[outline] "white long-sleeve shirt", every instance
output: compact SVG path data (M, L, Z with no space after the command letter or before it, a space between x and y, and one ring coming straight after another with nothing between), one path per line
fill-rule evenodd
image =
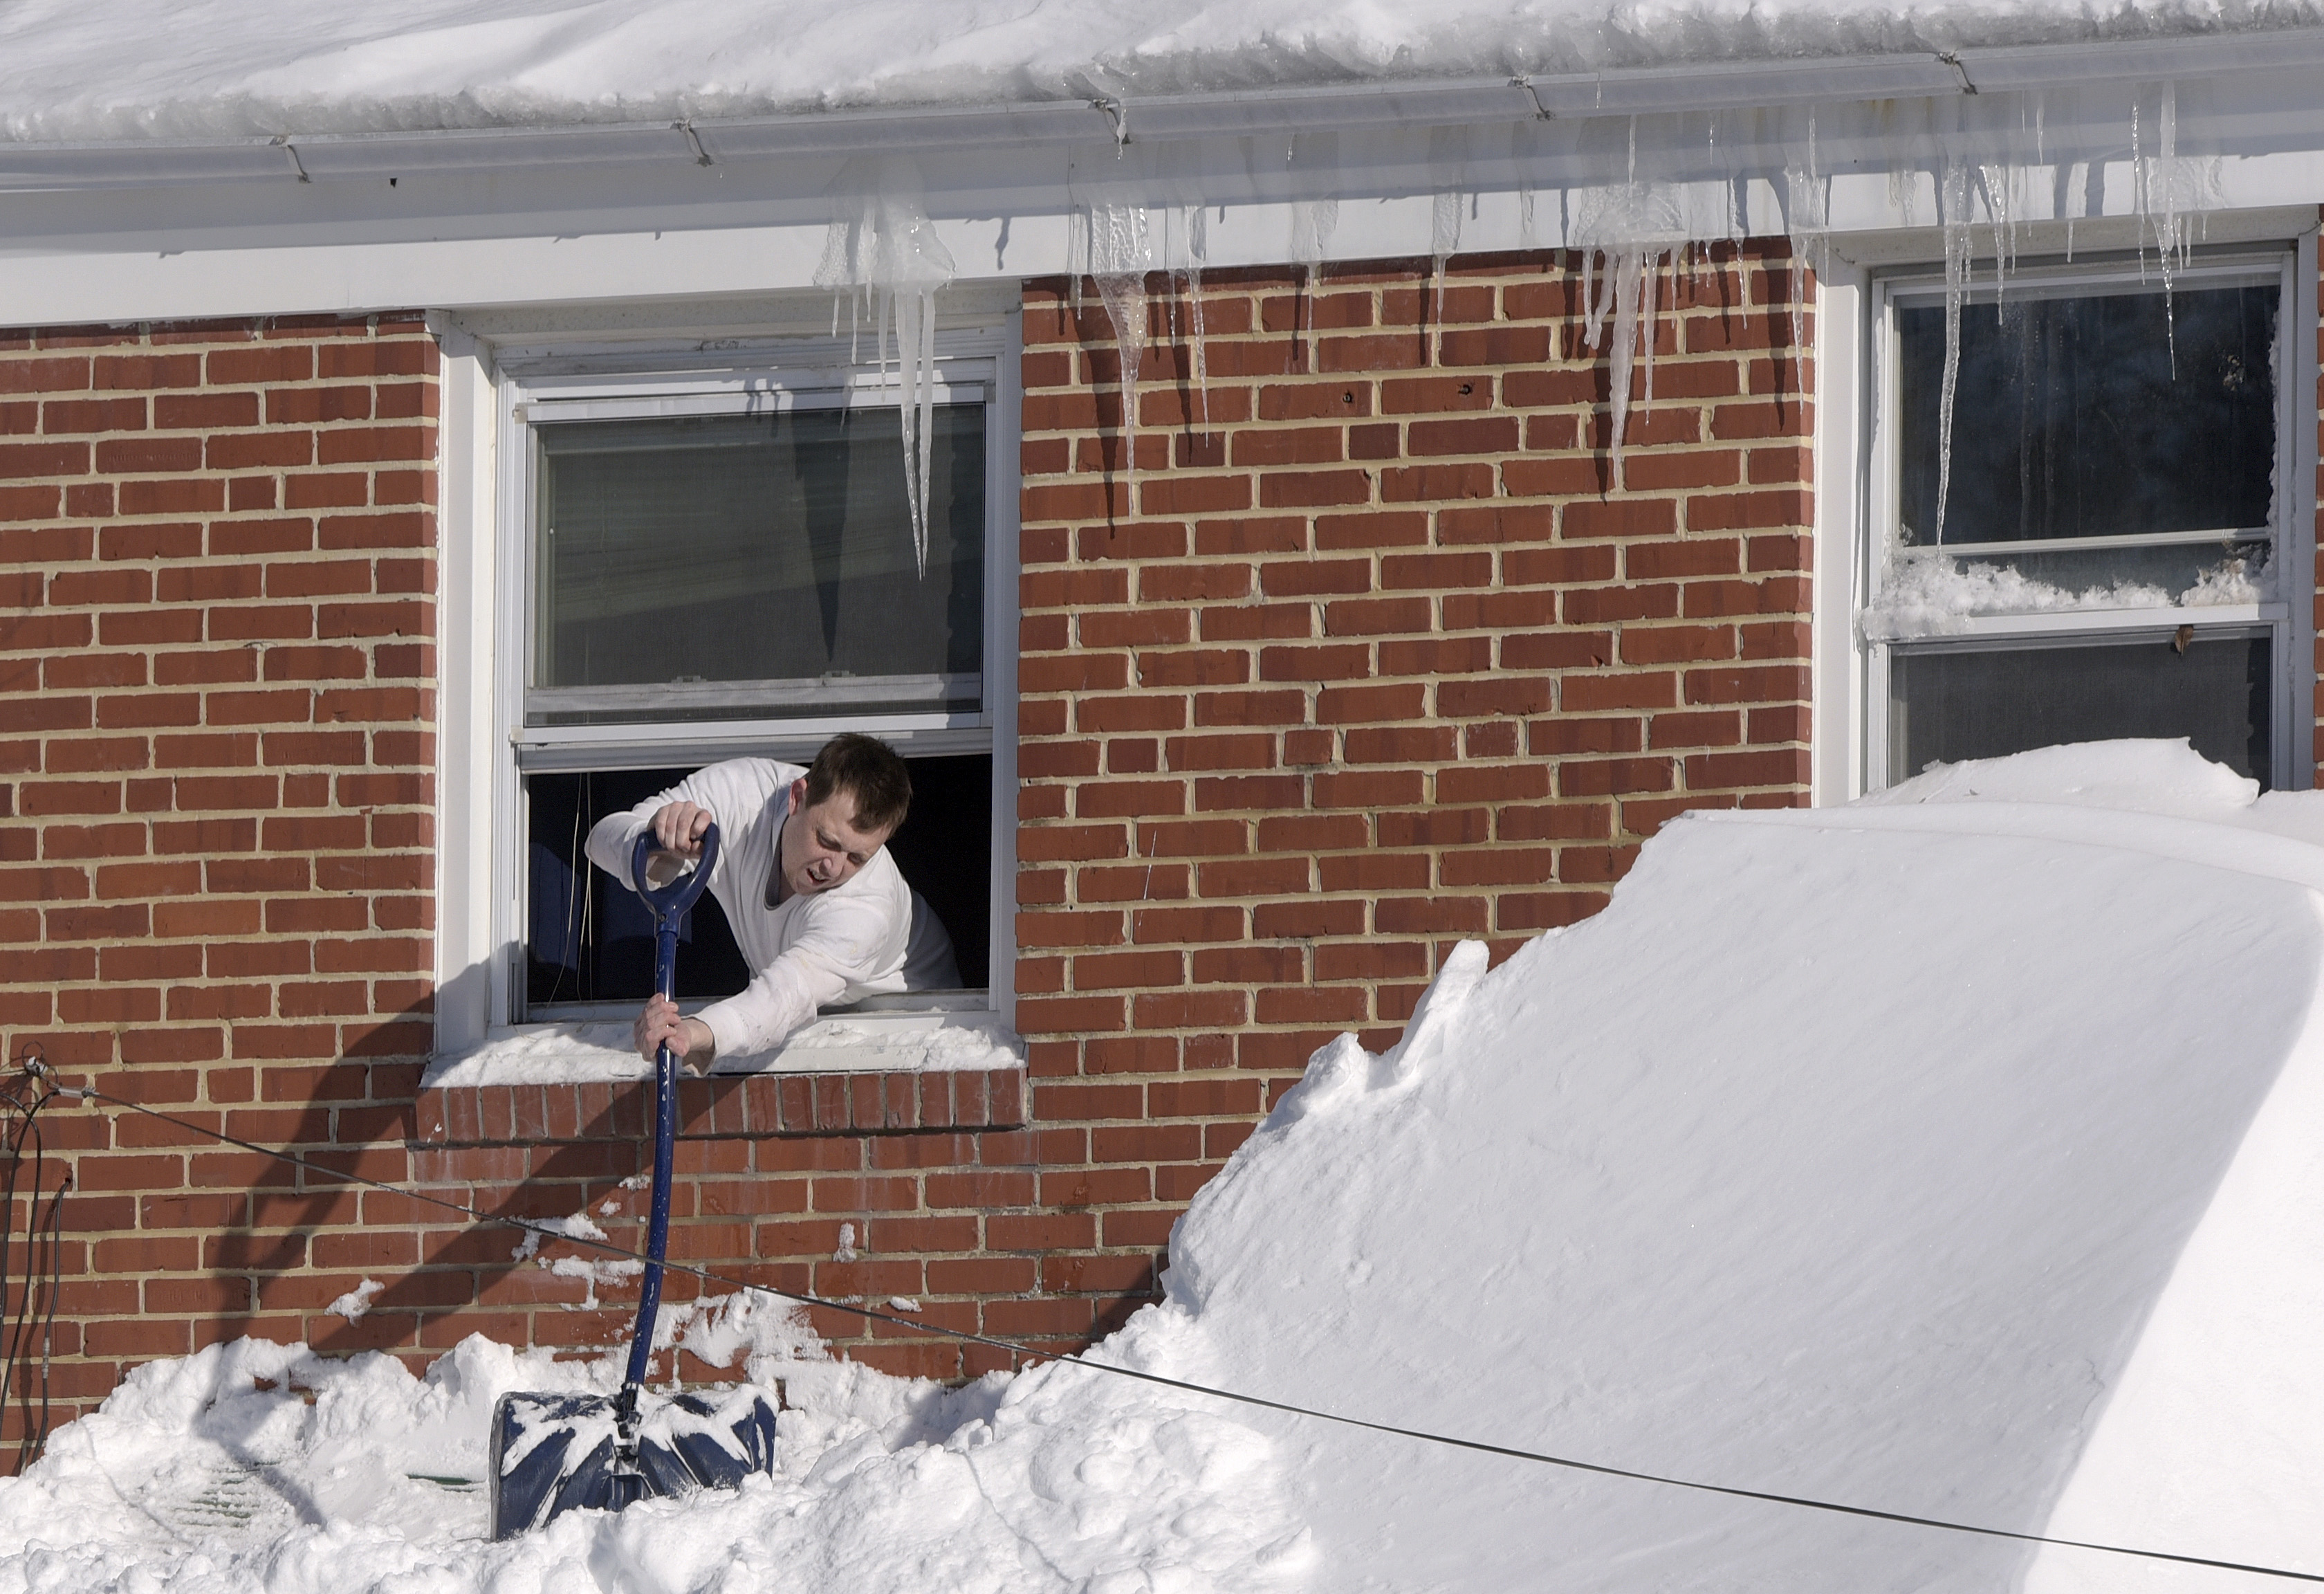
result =
M587 856L623 885L636 887L629 874L635 840L662 806L673 802L689 802L711 811L720 829L721 848L706 887L721 905L754 977L744 991L701 1010L720 1058L766 1051L815 1015L819 1006L872 995L957 984L952 950L941 922L918 902L883 846L845 883L820 893L791 895L777 905L779 837L790 806L789 789L805 769L767 759L743 758L710 765L626 812L606 816L589 833ZM658 872L649 885L667 884Z

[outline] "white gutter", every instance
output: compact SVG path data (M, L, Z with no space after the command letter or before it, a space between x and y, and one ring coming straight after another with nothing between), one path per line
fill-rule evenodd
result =
M1672 65L1583 74L1395 81L1130 98L835 111L747 118L237 138L0 144L0 191L49 191L254 181L331 181L426 173L592 166L711 165L810 155L1082 144L1098 140L1156 143L1346 129L1475 125L1868 101L2314 70L2324 66L2324 27L2297 27L2264 32L1909 54Z

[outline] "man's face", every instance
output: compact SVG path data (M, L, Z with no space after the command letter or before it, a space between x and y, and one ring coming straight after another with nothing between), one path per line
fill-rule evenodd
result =
M792 811L781 830L779 865L787 894L812 894L836 887L853 876L880 849L893 829L865 830L854 824L856 805L853 793L843 788L835 790L822 802L807 807L807 784L803 777L795 781L790 792Z

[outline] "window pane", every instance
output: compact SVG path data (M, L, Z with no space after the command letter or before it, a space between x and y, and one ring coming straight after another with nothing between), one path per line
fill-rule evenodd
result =
M539 428L539 515L536 534L537 649L527 722L561 724L973 707L981 701L984 530L984 414L980 405L946 405L935 411L931 449L928 555L925 576L916 564L895 409L798 410L761 416L554 423Z
M2269 641L2264 637L2197 638L2181 653L2170 640L2147 637L2122 643L1997 649L1952 649L1895 653L1889 668L1889 783L1899 783L1935 763L1993 757L2061 743L2132 737L2189 737L2197 752L2268 785L2272 769Z
M1963 308L1944 543L2250 528L2270 524L2274 465L2276 287L2257 285L2181 292L2166 301L2161 292L2061 298L2015 298ZM1901 524L1908 545L1937 542L1941 395L1945 347L1943 307L1899 307Z

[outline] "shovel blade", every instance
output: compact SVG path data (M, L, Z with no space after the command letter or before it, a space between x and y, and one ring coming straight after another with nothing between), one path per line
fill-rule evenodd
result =
M684 1497L706 1488L737 1488L751 1474L773 1472L776 1412L763 1392L746 1386L715 1395L687 1394L668 1400L641 1399L638 1453L633 1466L619 1458L614 1401L606 1396L521 1393L505 1395L495 1404L491 1432L492 1537L498 1542L544 1524L570 1509L622 1510L640 1498Z

